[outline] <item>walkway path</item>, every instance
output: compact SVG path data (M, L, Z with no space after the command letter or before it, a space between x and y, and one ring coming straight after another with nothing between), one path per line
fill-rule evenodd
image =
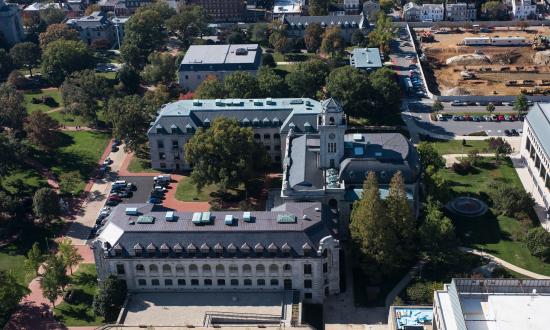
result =
M406 275L402 278L388 294L385 300L385 306L389 308L392 304L395 299L398 295L410 282L414 277L423 267L426 262L423 260L421 260L416 263Z
M464 252L473 254L478 255L491 260L510 270L528 277L536 279L550 279L550 276L541 275L519 267L512 264L492 255L485 252L470 248L464 247L460 247L459 249Z

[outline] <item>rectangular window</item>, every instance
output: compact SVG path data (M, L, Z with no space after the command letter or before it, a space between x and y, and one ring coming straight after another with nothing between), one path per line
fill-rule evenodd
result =
M312 299L312 293L305 293L304 296L305 299Z
M159 159L163 160L166 159L166 154L163 152L159 152L158 157L159 155Z
M212 286L212 280L210 279L205 279L204 281L204 285L207 286Z
M278 286L279 284L278 280L276 279L271 279L270 281L270 285L273 286Z
M217 281L217 285L220 286L225 286L225 279L218 279Z
M257 282L257 286L265 286L265 280L263 279L258 279Z
M141 286L146 286L146 284L147 284L145 279L138 279L138 285Z
M230 284L232 286L238 286L239 284L239 283L238 279L231 279Z
M160 284L159 280L157 279L153 279L151 282L152 285L155 286L159 286Z
M116 266L117 274L121 275L124 274L125 274L125 269L123 264L117 264Z
M311 280L307 279L309 280L304 280L304 288L309 289L313 288L312 287L312 280Z
M164 147L164 142L162 140L158 140L157 142L157 146L159 149L163 149Z
M326 263L323 263L323 273L327 273L328 271L328 263L324 262Z
M192 279L191 281L191 285L194 286L198 286L199 284L199 280L197 279Z
M177 149L179 148L179 144L178 140L172 140L172 147L173 149Z
M185 279L178 279L178 286L185 286L186 284L186 283Z
M164 284L166 286L172 286L173 284L173 283L172 279L165 279Z
M312 265L310 264L304 264L304 274L309 275L313 274L312 273Z
M247 286L251 286L252 284L252 280L250 279L245 279L244 281L244 285Z

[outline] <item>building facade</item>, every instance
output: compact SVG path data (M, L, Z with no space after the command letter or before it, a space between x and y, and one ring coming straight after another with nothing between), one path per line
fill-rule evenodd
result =
M150 0L99 0L98 4L101 10L107 12L112 12L119 16L129 16L135 13L138 8L149 5L154 1Z
M420 8L420 20L423 21L434 22L443 21L444 19L444 8L443 4L423 4Z
M406 21L419 21L421 18L421 6L420 6L413 2L408 2L403 6L402 15L402 19Z
M474 3L469 4L465 3L456 3L452 4L446 4L446 19L450 21L472 21L476 19L476 9Z
M318 203L286 203L270 211L260 212L202 212L195 213L156 211L152 204L125 204L117 206L110 215L107 223L93 244L94 255L98 278L102 281L111 274L126 282L129 292L179 292L203 290L216 291L244 291L269 292L287 290L300 291L300 298L307 302L322 303L326 296L339 293L339 242L333 234L331 212Z
M255 140L263 144L270 155L274 164L281 164L285 148L286 137L290 128L303 132L317 130L315 125L317 116L321 111L321 102L309 99L268 99L251 100L245 99L219 100L183 100L168 104L160 110L159 114L149 130L148 135L152 168L168 170L188 170L192 168L184 159L185 145L199 128L208 128L215 119L221 117L234 118L243 126L252 127Z
M511 9L512 7L511 14L514 20L525 20L531 18L535 18L537 14L537 9L536 4L529 0L511 0Z
M116 32L114 24L110 21L104 12L96 11L87 16L76 19L67 20L68 25L79 31L80 37L81 40L88 45L100 42L104 43L110 48L116 40Z
M278 0L274 2L272 13L272 19L274 20L279 19L283 16L301 16L304 8L304 1L300 0Z
M7 47L16 44L24 39L24 32L21 17L21 13L19 7L15 4L6 4L4 0L0 0L0 44L5 42Z
M550 210L550 104L535 103L525 118L520 153L524 164L525 164L534 183L533 190L536 190L543 200L545 209Z
M215 77L219 80L223 80L228 75L237 71L243 71L255 75L261 64L262 54L262 48L257 44L247 44L237 45L234 44L230 45L194 45L190 46L181 63L178 70L179 85L188 90L194 90L206 79L210 76Z
M347 14L353 15L358 13L361 12L361 1L359 0L344 0L343 4L346 15Z
M292 16L288 17L284 16L283 22L288 26L287 34L292 37L296 37L300 38L304 36L305 30L307 26L313 23L319 23L323 29L333 27L339 27L341 30L341 35L346 42L350 42L352 34L356 31L365 32L368 24L362 13L359 15L323 16Z
M242 21L245 14L246 9L246 5L243 0L184 0L181 2L187 5L197 5L202 6L214 22L235 22Z

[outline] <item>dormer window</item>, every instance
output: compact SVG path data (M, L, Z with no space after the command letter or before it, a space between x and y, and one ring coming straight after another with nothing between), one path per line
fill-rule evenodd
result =
M193 127L189 124L187 124L186 127L186 133L191 134L195 131L194 130Z
M156 129L156 133L158 134L162 134L163 132L163 127L159 124L158 123L155 127Z
M113 249L115 253L115 256L121 256L122 254L123 249L121 245L118 242L114 247Z
M195 254L197 250L196 246L192 243L190 243L187 247L187 251L190 255L194 255Z
M306 242L302 247L303 252L304 256L310 256L312 252L312 248L310 244Z
M215 252L218 256L222 254L223 252L223 246L219 243L218 243L214 246L214 250Z
M174 124L172 124L170 128L171 130L171 134L178 134L178 127Z
M206 128L210 127L210 121L207 117L203 122L203 126Z
M227 251L232 254L236 253L237 249L237 247L232 243L230 243L227 247Z
M150 243L147 247L146 249L148 254L150 255L154 255L156 251L156 246L152 243Z
M285 256L289 256L291 251L291 248L289 244L288 243L284 243L282 247L281 248L282 251Z
M170 247L165 243L163 243L160 248L160 253L161 251L162 256L167 257L170 250Z
M143 248L138 242L135 246L134 244L133 250L134 248L134 252L136 256L141 256L143 252Z
M251 248L250 247L247 243L245 243L241 246L240 250L243 254L247 254L250 253Z
M173 250L176 254L181 254L183 251L183 247L178 243L174 245Z
M202 244L200 248L200 252L204 254L208 254L210 252L210 248L208 244L204 243L205 244Z
M259 254L263 254L264 250L263 244L259 243L255 245L254 249L255 253Z
M268 246L268 251L271 256L273 256L277 254L278 250L278 248L276 244L272 243Z

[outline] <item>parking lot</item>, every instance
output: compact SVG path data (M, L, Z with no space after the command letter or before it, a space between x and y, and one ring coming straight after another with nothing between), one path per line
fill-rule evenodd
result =
M393 68L399 76L399 80L407 96L412 97L424 97L426 92L418 66L416 62L416 54L408 33L407 30L402 28L398 30L398 34L399 38L392 43L392 53L390 54L390 58L393 64Z

